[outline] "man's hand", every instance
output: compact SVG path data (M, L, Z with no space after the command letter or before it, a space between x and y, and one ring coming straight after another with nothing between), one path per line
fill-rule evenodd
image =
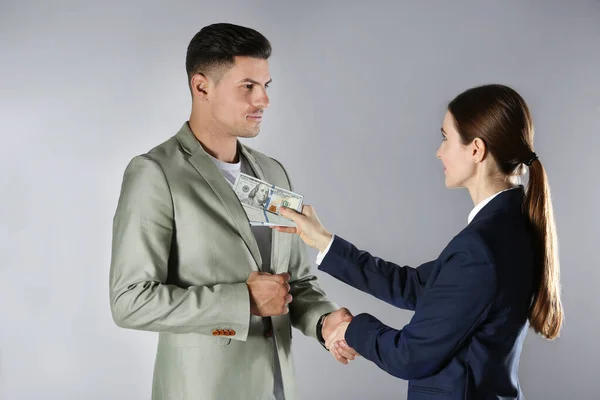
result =
M331 354L340 362L347 365L350 360L354 360L355 357L359 355L353 348L349 347L345 339L345 334L350 322L346 322L344 321L339 324L326 340L326 348L328 348Z
M292 300L292 295L289 294L290 286L288 282L290 278L289 274L285 273L273 275L265 272L252 272L247 280L247 284L250 296L250 310L251 314L264 317L274 316L289 313L288 305Z
M352 320L353 316L347 308L343 307L329 314L324 318L322 326L322 331L321 333L326 342L329 337L333 332L338 325L342 322L349 322Z
M349 310L343 307L326 316L324 319L322 327L322 335L326 342L326 347L338 361L344 364L348 364L349 360L354 360L358 354L353 348L349 347L345 341L344 336L338 337L334 340L333 335L338 334L339 326L342 325L348 326L353 317ZM345 333L345 328L342 332Z

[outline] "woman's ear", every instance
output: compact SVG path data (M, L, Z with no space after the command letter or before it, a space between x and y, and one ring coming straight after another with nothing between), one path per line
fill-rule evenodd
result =
M484 160L487 154L487 148L484 141L480 138L475 138L471 144L471 149L473 161L476 163L478 163Z

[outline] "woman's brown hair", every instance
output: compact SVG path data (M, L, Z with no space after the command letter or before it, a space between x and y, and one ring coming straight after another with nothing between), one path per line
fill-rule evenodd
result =
M501 172L507 176L521 175L525 164L529 166L529 178L523 206L524 215L528 217L534 233L536 250L534 273L535 284L532 302L529 311L529 322L534 331L549 339L558 338L563 321L563 312L560 294L560 271L557 244L557 237L549 184L545 170L533 150L534 127L528 106L524 100L515 90L503 85L491 84L472 88L462 93L449 103L448 109L454 118L455 126L464 144L469 144L476 138L480 138L485 144L487 149L496 161Z

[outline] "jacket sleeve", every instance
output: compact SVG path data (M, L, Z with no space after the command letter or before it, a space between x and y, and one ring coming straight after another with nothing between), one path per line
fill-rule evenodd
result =
M290 260L289 271L291 276L290 283L290 293L293 297L293 301L290 305L290 314L292 325L296 328L303 332L304 335L312 337L318 340L317 335L316 328L319 318L324 314L332 312L339 308L336 304L332 302L327 298L326 294L320 286L317 278L312 272L305 245L297 234L293 236L292 243L291 256Z
M174 229L174 208L169 186L160 166L148 156L137 156L130 162L125 171L119 199L113 222L112 252L110 271L110 303L113 319L118 326L133 329L159 332L212 334L214 328L235 330L236 334L230 338L245 341L247 336L250 318L250 303L246 282L208 286L193 286L186 288L166 284Z
M369 314L362 314L355 317L349 325L345 335L346 342L359 353L392 375L404 379L417 379L432 375L440 370L469 339L488 314L496 291L496 276L494 266L488 258L484 246L474 237L467 239L444 261L439 274L431 286L421 297L411 321L400 331L387 326Z
M414 310L423 291L434 265L434 261L426 263L417 268L406 266L400 266L373 256L365 251L358 250L355 246L336 235L329 250L319 265L320 270L353 287L371 295L396 307L409 310Z

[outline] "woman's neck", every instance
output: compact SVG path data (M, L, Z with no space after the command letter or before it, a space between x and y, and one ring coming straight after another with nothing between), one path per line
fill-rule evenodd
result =
M468 189L473 202L475 206L485 199L495 194L504 190L513 188L517 186L515 183L505 180L499 179L493 180L489 179L467 188Z

